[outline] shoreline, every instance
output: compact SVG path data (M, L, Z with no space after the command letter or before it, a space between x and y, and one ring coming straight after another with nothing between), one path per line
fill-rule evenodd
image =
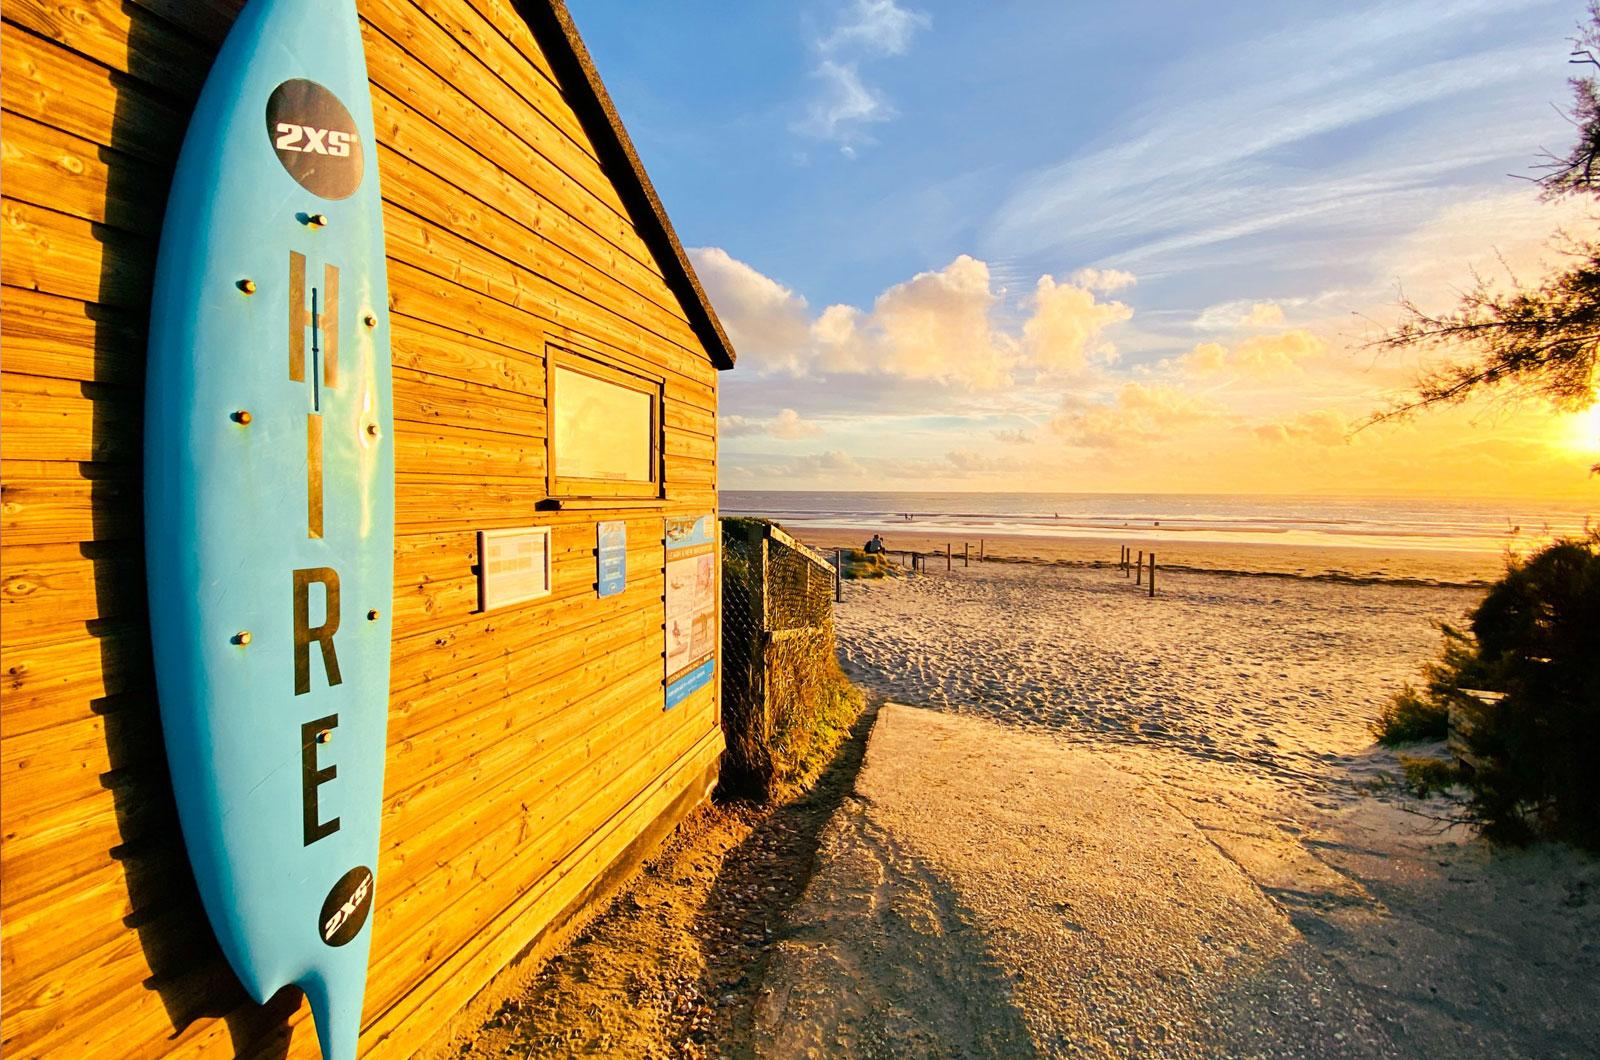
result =
M1236 577L1262 577L1369 585L1485 589L1505 572L1506 556L1502 553L1407 549L1382 550L1350 547L1248 543L1176 542L1157 554L1158 571ZM963 544L969 546L970 562L985 561L1007 563L1032 563L1046 566L1097 569L1115 568L1121 546L1128 543L1136 557L1142 549L1142 542L1110 536L1095 538L1050 538L1018 534L971 536L913 531L898 523L875 525L865 522L851 528L785 527L796 538L826 554L837 548L859 548L875 533L882 534L889 552L914 551L942 556L947 546L952 547L954 565L963 563Z

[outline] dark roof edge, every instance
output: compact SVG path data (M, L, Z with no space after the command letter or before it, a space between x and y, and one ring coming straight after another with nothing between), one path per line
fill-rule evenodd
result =
M516 4L536 34L562 86L573 88L567 99L594 140L602 162L623 176L615 181L622 200L634 213L642 239L661 262L668 285L682 302L691 326L709 351L714 365L722 371L734 367L736 354L690 262L563 0L518 0Z

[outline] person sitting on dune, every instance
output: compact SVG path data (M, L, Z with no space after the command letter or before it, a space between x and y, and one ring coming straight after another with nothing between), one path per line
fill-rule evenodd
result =
M886 551L884 543L880 535L875 534L865 545L864 551L870 554L875 554L882 553Z

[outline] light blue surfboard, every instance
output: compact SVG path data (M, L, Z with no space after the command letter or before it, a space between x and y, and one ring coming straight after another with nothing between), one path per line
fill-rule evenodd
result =
M295 983L309 998L324 1058L346 1060L356 1055L375 901L389 681L393 555L394 486L387 293L374 132L361 37L353 0L249 0L217 57L190 123L174 179L162 234L152 307L145 428L145 529L153 646L163 729L182 830L208 918L233 969L258 1002Z

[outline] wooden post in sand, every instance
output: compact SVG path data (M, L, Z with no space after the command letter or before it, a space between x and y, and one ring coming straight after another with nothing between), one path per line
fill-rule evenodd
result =
M963 557L964 561L964 567L970 567L970 542L964 541Z
M953 570L953 544L947 541L946 551L947 567L947 571Z
M842 602L842 588L844 569L844 552L843 548L836 548L835 553L835 571L836 591L835 602Z
M1149 560L1149 595L1152 599L1155 595L1156 581L1156 555L1152 550Z
M979 557L980 561L983 561L985 557L985 539L980 539L980 544Z
M1144 562L1144 554L1142 550L1138 554L1138 559L1135 568L1135 582L1136 586L1142 584L1142 578Z

